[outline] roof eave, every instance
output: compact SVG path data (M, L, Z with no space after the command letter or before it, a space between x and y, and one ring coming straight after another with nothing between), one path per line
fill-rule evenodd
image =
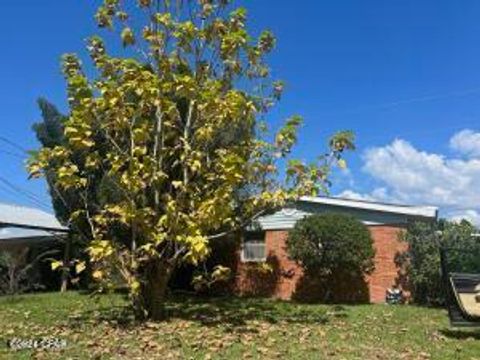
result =
M68 233L71 231L66 227L53 227L34 225L11 223L1 222L0 224L0 228L15 228L31 230L36 230L54 233Z
M348 199L329 197L317 197L305 196L298 199L301 201L320 204L359 209L382 212L399 214L414 217L430 219L434 220L438 218L438 208L430 206L408 206L362 201Z

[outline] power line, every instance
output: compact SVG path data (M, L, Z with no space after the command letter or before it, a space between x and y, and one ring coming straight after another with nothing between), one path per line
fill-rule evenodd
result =
M52 207L45 205L43 200L39 196L12 183L4 177L0 176L0 185L2 185L2 189L10 194L21 195L28 199L32 203L45 209L50 211ZM12 147L21 151L24 153L29 154L26 150L3 136L0 136L0 141L6 143ZM0 148L0 153L25 160L25 156L20 155L19 153L6 150Z
M431 101L447 99L452 98L458 98L476 94L480 94L480 87L445 93L440 93L409 98L406 98L383 103L371 104L350 108L345 109L337 111L334 110L321 112L322 114L335 116L336 115L348 115L355 114L371 110L385 110L398 107L402 105L407 105L417 103L422 103Z
M0 153L6 155L17 158L23 160L25 160L25 156L21 155L18 153L2 149L0 149Z
M28 151L24 148L13 141L12 141L5 137L0 135L0 141L1 141L18 150L19 150L24 153L28 154Z
M4 148L0 148L0 153L23 160L27 159L26 158L23 154L29 155L29 152L23 147L19 145L15 142L11 140L4 136L0 136L0 142L2 142L6 144L10 147L16 150L14 151L8 150Z
M51 206L45 205L44 200L40 198L37 194L24 189L12 183L8 180L0 176L0 185L4 184L3 185L3 190L7 189L12 194L12 190L28 199L30 202L48 211L52 210ZM1 141L17 149L26 154L30 154L26 149L7 138L3 136L0 136L0 141ZM15 155L17 157L21 157L24 161L24 157L22 157L18 154L13 153L9 152L11 155ZM5 152L4 150L0 150L1 152Z
M49 211L51 210L51 207L46 205L45 204L42 199L41 199L35 194L19 187L11 183L11 182L4 178L0 176L0 183L3 184L3 189L8 188L10 193L15 192L15 193L23 196L28 199L33 203L42 208Z
M11 189L0 183L0 190L1 190L6 193L13 196L18 196L18 194L16 192Z
M476 88L466 89L466 90L447 93L422 96L407 99L403 99L395 101L375 105L367 106L369 108L385 108L394 107L405 104L409 104L414 103L431 101L450 98L457 97L468 96L468 95L480 93L480 88Z

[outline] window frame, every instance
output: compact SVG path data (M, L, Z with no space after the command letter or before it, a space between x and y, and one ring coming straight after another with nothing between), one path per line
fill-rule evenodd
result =
M242 238L242 242L240 254L241 262L244 263L259 263L266 262L267 258L266 240L265 236L265 232L249 232ZM245 256L246 244L248 243L261 244L263 245L264 255L262 258L256 258L252 259Z

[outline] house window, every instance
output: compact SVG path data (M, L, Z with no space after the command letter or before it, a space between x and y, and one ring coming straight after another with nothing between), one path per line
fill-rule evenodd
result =
M249 233L245 236L242 247L241 258L243 262L262 262L266 260L265 235L262 231L262 233Z

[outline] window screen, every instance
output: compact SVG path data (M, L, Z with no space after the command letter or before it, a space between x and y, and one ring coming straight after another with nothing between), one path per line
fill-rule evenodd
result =
M243 243L242 254L242 260L247 262L250 261L256 261L258 262L265 261L266 257L265 243L264 234L255 234L255 236L250 235L246 237Z

